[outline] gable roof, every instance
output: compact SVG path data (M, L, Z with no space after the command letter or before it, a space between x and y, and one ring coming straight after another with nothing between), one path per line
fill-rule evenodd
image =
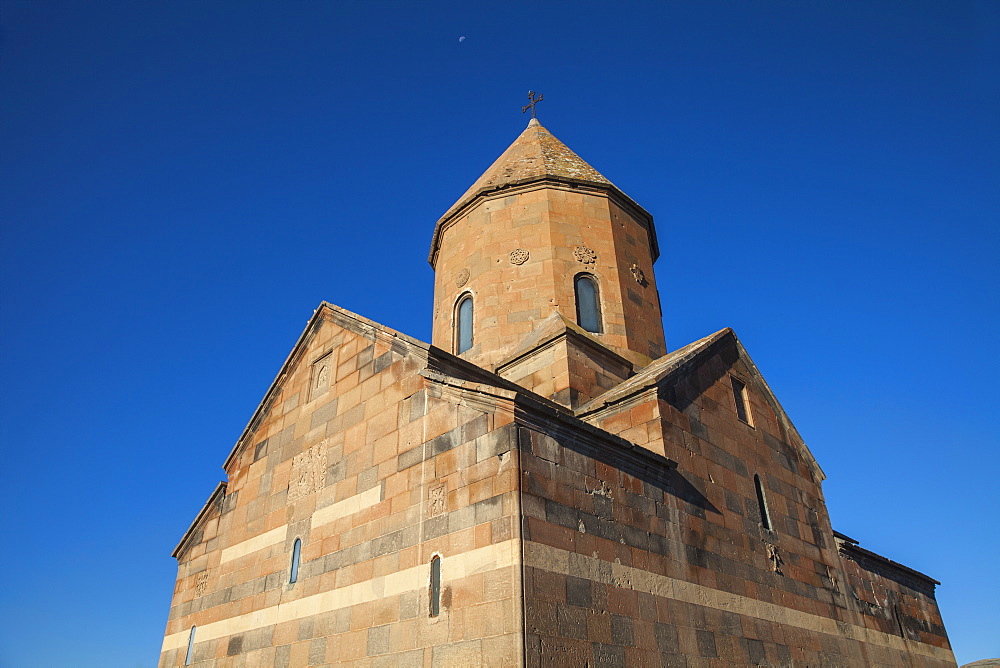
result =
M281 392L283 384L301 358L314 334L326 319L338 326L373 341L380 339L401 354L414 354L421 358L428 369L444 372L458 379L493 385L497 387L520 392L528 392L524 388L470 362L415 338L328 302L323 301L314 311L312 316L223 464L223 468L227 470L249 444L254 434ZM537 395L537 400L564 411L568 409Z
M172 557L179 559L182 555L190 546L191 540L201 525L211 517L213 510L221 510L222 504L225 498L225 494L228 484L224 481L220 481L217 486L187 529L171 554Z
M656 385L703 352L714 343L718 341L727 333L731 333L732 329L726 328L672 352L656 360L637 374L599 396L576 410L577 415L593 413L638 394Z
M784 409L732 329L727 327L662 357L635 375L576 410L575 415L585 417L627 401L654 388L670 387L673 382L679 379L682 373L698 365L721 346L729 344L735 345L739 356L750 368L754 381L759 385L785 431L791 436L790 440L819 481L824 480L826 476Z
M426 352L431 348L428 344L323 300L315 310L264 396L223 464L223 468L228 471L232 463L249 443L250 438L254 434L276 398L280 393L285 380L305 351L312 337L327 316L340 326L372 340L380 337L390 344L397 342L408 349L416 348Z
M628 369L630 374L635 369L649 364L651 360L641 354L611 346L601 341L556 310L541 322L522 339L515 351L510 354L495 366L494 370L498 373L504 368L519 361L524 357L547 344L564 337L572 340L579 345L587 347L594 353Z

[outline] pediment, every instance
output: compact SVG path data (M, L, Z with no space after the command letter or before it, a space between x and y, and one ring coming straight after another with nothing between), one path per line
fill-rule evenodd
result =
M576 410L574 414L584 419L595 414L613 412L616 406L625 406L641 395L646 395L655 391L659 397L673 403L678 402L678 395L690 390L681 386L685 379L696 373L716 352L725 351L728 362L742 361L746 366L749 377L771 407L791 442L818 481L822 481L826 476L774 393L732 329L725 328L660 358L624 382Z

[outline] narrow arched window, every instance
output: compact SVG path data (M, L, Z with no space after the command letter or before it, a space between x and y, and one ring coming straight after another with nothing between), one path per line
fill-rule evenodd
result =
M187 666L191 664L193 653L193 649L195 638L196 626L192 626L190 631L184 665Z
M440 611L441 585L441 561L440 556L434 556L431 562L430 583L430 616L434 617L439 615Z
M764 489L759 475L755 473L754 478L761 522L762 526L767 530L771 530L772 525L768 510Z
M601 315L598 289L596 280L593 276L586 274L580 274L575 279L575 290L577 317L578 324L586 331L596 333L602 333Z
M748 405L746 385L735 377L730 376L734 398L735 408L738 419L749 425L753 426L752 420Z
M297 581L301 552L301 540L297 538L294 543L292 554L290 575L289 584L293 584Z
M473 345L473 302L471 294L467 294L460 298L456 308L456 324L455 328L456 342L456 353L460 354L470 349Z

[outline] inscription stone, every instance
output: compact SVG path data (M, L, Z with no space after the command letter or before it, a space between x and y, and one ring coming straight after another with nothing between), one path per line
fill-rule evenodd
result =
M293 501L308 495L322 488L325 482L327 458L326 451L326 439L315 446L293 457L288 493L288 502Z
M196 597L200 597L206 592L208 585L209 579L207 571L199 574L197 578L195 592Z
M445 512L446 507L447 487L446 483L431 488L429 494L428 511L428 515L432 517L439 515Z

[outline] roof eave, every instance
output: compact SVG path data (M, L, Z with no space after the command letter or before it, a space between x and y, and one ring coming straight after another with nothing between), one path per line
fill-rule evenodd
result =
M939 586L941 582L921 572L858 545L857 542L835 531L834 533L838 540L838 546L841 552L848 554L854 553L878 562L890 567L898 570L910 576L933 586Z
M317 307L252 416L224 462L222 467L228 472L232 463L249 443L249 438L256 430L274 398L281 392L284 379L292 368L299 355L303 353L313 330L323 319L325 313L338 320L338 324L368 337L375 337L380 333L390 340L398 340L414 349L419 349L426 358L431 345L417 339L324 300Z
M197 528L214 506L218 505L220 494L224 497L228 484L224 481L220 481L202 508L191 523L170 555L176 559L179 559L181 554L187 548L187 543Z
M642 372L581 407L574 413L580 417L586 417L628 401L652 387L668 381L673 375L696 363L727 338L731 337L737 347L740 356L750 368L752 374L765 390L767 398L773 403L772 407L783 427L800 446L798 450L808 466L820 483L826 479L826 475L783 407L733 330L728 327L691 344L691 350L683 354L673 363L654 374L645 377ZM687 346L663 357L683 352ZM623 385L629 387L627 392L620 391Z
M659 248L652 215L612 183L604 183L548 174L492 186L485 187L465 197L450 208L437 222L434 229L428 261L434 268L440 247L440 238L446 228L458 218L470 211L480 199L487 198L501 194L510 194L549 183L565 185L575 188L593 190L606 193L610 199L627 211L647 229L652 259L654 263L659 256Z

